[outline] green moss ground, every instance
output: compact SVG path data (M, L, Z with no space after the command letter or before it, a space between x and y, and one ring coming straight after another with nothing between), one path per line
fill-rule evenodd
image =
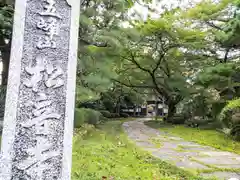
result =
M196 128L192 128L181 125L175 125L163 124L163 122L157 121L149 121L145 123L145 124L153 128L156 128L160 130L182 138L186 140L195 142L200 144L209 146L222 150L232 152L239 154L240 154L240 142L234 141L231 137L227 136L224 134L215 130L207 130Z

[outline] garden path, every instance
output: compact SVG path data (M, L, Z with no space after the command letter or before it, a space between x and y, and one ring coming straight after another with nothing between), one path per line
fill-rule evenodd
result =
M144 124L144 121L151 120L146 118L144 119L138 119L133 121L125 122L123 125L124 130L127 134L129 138L135 142L139 146L145 150L149 151L152 155L162 160L173 164L180 168L188 170L196 170L201 176L208 177L215 177L218 179L223 180L233 178L237 178L240 180L240 155L235 154L230 152L222 151L210 147L197 144L197 143L185 141L184 139L174 136L173 136L166 132L162 132L156 129L151 128Z

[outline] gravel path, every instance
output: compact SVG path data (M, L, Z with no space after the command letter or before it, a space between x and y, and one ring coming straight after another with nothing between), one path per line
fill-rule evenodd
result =
M188 170L195 170L200 173L201 176L208 177L216 177L221 180L226 180L232 178L237 178L240 180L240 155L228 152L215 149L211 147L200 145L196 143L186 141L181 138L168 134L168 133L153 129L145 125L144 122L148 119L138 119L138 120L126 122L122 125L125 131L130 139L136 142L136 144L145 150L149 151L152 155L163 160L173 164L181 168ZM210 172L212 173L205 173Z

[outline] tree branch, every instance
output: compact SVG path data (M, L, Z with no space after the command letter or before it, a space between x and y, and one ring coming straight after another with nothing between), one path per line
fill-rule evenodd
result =
M134 85L125 83L120 81L116 79L110 79L113 81L125 86L131 88L139 88L154 89L155 87L154 86L144 85Z
M80 44L83 45L93 45L99 47L108 47L108 44L106 43L98 42L94 42L92 43L87 41L83 39L80 39Z
M209 24L209 26L218 30L222 31L224 30L220 27L211 22L207 21L205 21L208 26Z
M151 71L150 70L143 67L136 61L134 56L132 52L130 55L131 55L131 60L130 61L134 63L138 68L146 72L151 73Z
M225 54L223 62L226 63L228 58L228 54L229 54L231 48L227 48Z

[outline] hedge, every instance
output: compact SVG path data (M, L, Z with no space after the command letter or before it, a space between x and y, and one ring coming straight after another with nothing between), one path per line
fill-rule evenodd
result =
M235 138L239 140L240 140L240 98L236 99L235 99L228 102L226 106L225 106L220 114L219 118L222 123L230 129L231 129L230 134L231 135Z
M80 108L79 108L75 109L75 110L74 127L77 128L81 127L84 123L92 124L93 125L97 125L100 121L101 113L97 111L90 109Z

